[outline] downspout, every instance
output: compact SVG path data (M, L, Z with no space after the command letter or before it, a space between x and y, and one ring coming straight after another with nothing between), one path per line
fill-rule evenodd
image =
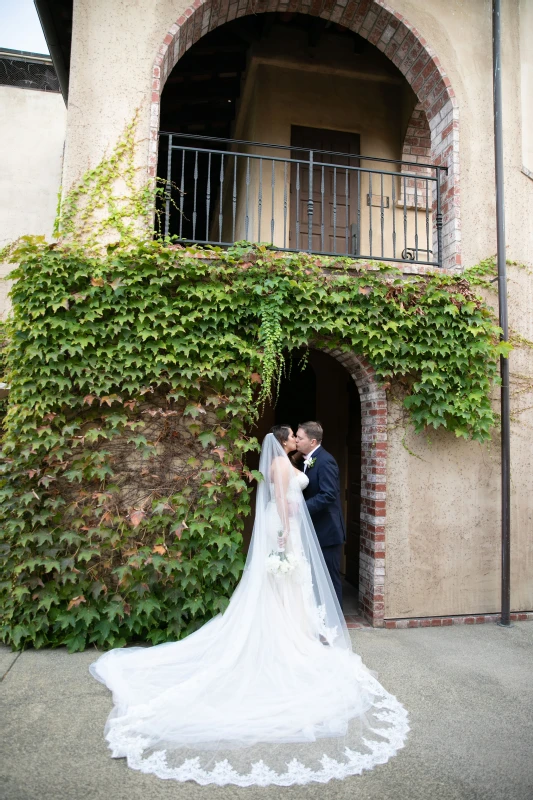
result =
M493 78L494 126L496 203L499 324L502 330L501 341L508 341L507 284L504 203L504 178L503 155L501 63L501 0L493 0ZM510 404L509 381L509 359L500 355L501 394L501 614L499 625L510 626L510 444Z
M69 73L65 63L63 52L60 46L56 29L49 6L48 0L34 0L34 4L36 9L55 70L57 75L60 88L65 104L68 105L68 95Z

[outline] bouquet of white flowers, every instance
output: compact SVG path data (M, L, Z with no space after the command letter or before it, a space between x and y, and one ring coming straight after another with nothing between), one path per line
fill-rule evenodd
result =
M266 562L266 566L267 572L277 577L283 576L293 572L300 563L300 559L292 553L286 554L283 546L276 551L272 551L267 557ZM284 532L280 531L278 534L278 539L282 538Z
M266 559L266 564L267 572L277 577L279 577L291 573L299 564L299 559L292 553L287 554L283 551L272 551Z

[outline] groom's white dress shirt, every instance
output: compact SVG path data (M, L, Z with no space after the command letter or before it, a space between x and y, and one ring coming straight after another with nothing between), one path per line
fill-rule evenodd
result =
M303 470L304 474L305 474L313 455L321 446L320 444L312 450L305 458L303 464L304 464L304 468Z

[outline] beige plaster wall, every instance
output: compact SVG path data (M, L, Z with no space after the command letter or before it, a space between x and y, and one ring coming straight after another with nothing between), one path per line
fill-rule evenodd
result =
M164 0L74 0L68 120L63 184L66 190L80 178L88 168L96 166L105 154L110 152L126 126L138 111L139 117L139 146L137 156L140 182L145 180L148 157L148 141L151 109L152 69L157 52L170 27L190 3L182 1Z
M468 266L496 251L493 140L492 55L491 0L426 0L423 4L416 0L394 0L393 7L415 25L437 54L443 68L450 80L458 101L460 120L461 194L463 263ZM502 76L504 103L503 113L507 244L509 256L533 264L533 234L524 230L523 219L533 213L533 184L522 172L521 101L520 94L521 58L530 58L519 46L521 27L525 32L526 42L531 40L529 17L520 14L520 0L502 0Z
M427 437L418 435L402 424L399 406L389 401L390 424L387 478L388 482L386 545L385 618L418 616L451 615L498 612L500 606L501 502L499 432L490 444L484 445L457 440L452 434L434 433ZM512 352L510 361L512 410L511 449L512 496L511 503L511 603L513 610L533 610L533 349L523 345ZM533 271L509 266L509 317L511 329L533 342ZM496 303L496 296L488 295L489 302ZM498 409L497 392L494 405Z
M494 446L483 447L455 440L451 434L432 434L429 440L415 435L401 424L389 433L386 545L385 618L490 612L498 610L498 474L497 453ZM398 408L389 403L392 420L398 415Z
M533 4L528 0L520 0L519 17L520 29L519 33L520 37L521 124L522 140L522 158L523 166L533 180L533 49L530 44L533 34Z
M0 172L0 247L24 234L51 235L57 206L57 198L61 180L62 161L66 124L66 110L61 94L29 90L0 85L0 152L2 156L2 168ZM6 281L0 281L0 317L5 316L8 310L7 293L10 287ZM0 268L0 277L4 276L12 269L12 265L2 264Z
M511 445L512 535L512 601L514 608L533 609L533 347L517 346L510 358L512 433ZM509 322L512 329L527 340L533 343L533 270L513 267L509 267Z

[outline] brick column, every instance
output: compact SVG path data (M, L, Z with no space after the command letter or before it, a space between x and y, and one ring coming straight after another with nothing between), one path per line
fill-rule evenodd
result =
M360 394L362 423L361 483L359 603L363 614L375 627L382 627L384 623L385 545L386 497L387 417L387 403L385 390L378 386L373 369L362 357L336 349L325 351L345 367L357 385Z

